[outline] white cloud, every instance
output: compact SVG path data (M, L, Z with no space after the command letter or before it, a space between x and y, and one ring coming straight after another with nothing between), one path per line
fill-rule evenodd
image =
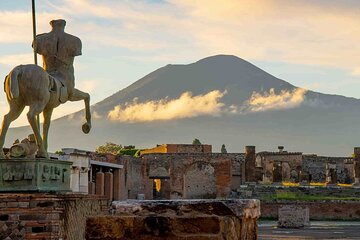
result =
M60 6L47 1L41 6L48 11L38 10L38 32L49 31L48 21L53 18L64 18L68 20L67 29L75 33L94 48L109 46L128 49L132 51L141 52L144 57L155 57L159 59L167 59L170 54L173 61L194 60L207 55L222 53L234 54L247 59L282 61L301 64L319 65L351 69L356 68L355 64L360 61L359 51L360 31L358 27L360 17L355 8L346 7L346 3L334 6L330 4L310 3L304 0L294 1L270 0L202 0L198 1L186 0L170 0L160 3L156 3L144 1L123 1L107 0L101 1L67 0ZM25 42L29 45L32 39L31 26L31 14L24 12L0 11L3 17L0 21L2 28L0 35L0 42Z
M250 98L245 104L242 109L245 113L250 111L251 112L260 112L274 110L288 109L297 107L304 101L307 90L300 88L296 88L291 91L282 90L279 94L275 93L274 89L270 89L269 92L260 93L254 92Z
M0 56L0 64L7 66L13 67L19 64L20 63L26 64L27 63L33 63L33 54L29 53L27 54L18 54L6 55Z
M97 87L99 85L99 81L97 80L82 80L77 82L76 87L82 91L90 93L94 91Z
M358 77L360 76L360 67L356 67L358 68L353 69L351 73L351 75Z
M114 121L129 122L145 122L163 120L169 120L194 117L207 115L216 116L220 115L223 111L224 104L219 101L226 93L215 90L206 94L194 96L189 92L185 92L177 99L164 99L157 101L150 101L143 103L137 103L136 100L123 106L117 105L108 115L109 119Z

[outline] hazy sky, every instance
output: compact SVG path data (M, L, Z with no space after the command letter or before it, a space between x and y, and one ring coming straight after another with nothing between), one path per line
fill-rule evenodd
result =
M283 79L297 86L304 87L311 90L360 98L360 0L184 0L37 0L37 33L50 32L49 20L62 18L67 21L66 31L81 38L83 45L83 55L75 59L75 68L76 84L79 89L90 92L93 104L123 88L150 72L169 63L190 63L211 55L222 54L232 54L251 62L275 76ZM32 39L31 0L0 0L0 73L2 80L15 65L33 62L31 45ZM83 103L67 103L54 112L55 118L83 108ZM0 118L8 111L5 96L0 90ZM13 126L20 125L25 122L24 114Z

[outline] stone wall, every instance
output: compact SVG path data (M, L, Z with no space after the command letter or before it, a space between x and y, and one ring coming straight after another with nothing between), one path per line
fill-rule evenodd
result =
M258 163L260 159L262 170L263 168L263 173L262 178L258 179L265 183L280 182L300 182L300 175L302 164L302 153L298 152L287 152L283 151L281 152L261 152L257 154L256 158ZM256 164L259 165L259 163Z
M269 197L278 193L288 192L297 194L315 196L340 197L353 197L360 198L360 188L348 187L329 186L325 187L317 186L307 186L291 187L271 185L243 185L232 192L232 197L239 198L254 198L262 200L266 199Z
M310 182L314 182L347 183L353 183L355 179L354 158L338 157L328 157L312 155L304 155L303 158L302 168L303 176L303 180Z
M213 153L205 154L178 154L149 154L143 155L141 159L140 176L141 183L137 186L138 192L145 194L145 199L153 199L154 191L154 179L158 179L163 183L162 179L168 179L169 187L170 199L214 198L224 198L228 197L231 189L231 176L232 178L231 168L232 160L235 155L231 154L217 154ZM139 166L132 168L139 170ZM133 174L132 179L136 178ZM138 176L137 172L133 172ZM165 200L168 197L164 196Z
M156 147L149 149L141 150L140 155L156 153L211 153L212 151L212 145L208 145L204 144L200 145L188 144L162 144L164 145L159 145Z
M86 239L125 239L159 240L163 239L172 240L195 240L206 239L219 240L223 239L232 240L252 240L257 239L257 219L260 215L259 200L191 200L183 201L179 200L171 201L129 201L113 202L112 207L112 215L92 217L88 218L86 225Z
M0 195L0 239L5 239L9 240L18 239L84 239L86 217L108 212L108 201L102 197L92 195L72 194L45 194L41 193L25 194L8 194L4 193Z
M309 212L310 220L360 220L360 201L337 201L334 200L330 201L261 201L261 218L271 218L278 219L278 210L280 207L288 205L301 207L304 208L309 208Z

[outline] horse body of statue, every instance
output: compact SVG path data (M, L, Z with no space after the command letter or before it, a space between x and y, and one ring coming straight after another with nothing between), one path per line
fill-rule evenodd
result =
M4 117L0 137L0 157L4 157L3 148L7 131L11 122L18 118L25 106L29 106L29 111L27 115L28 120L33 130L38 149L37 154L38 157L48 157L47 149L48 135L51 117L54 108L67 101L75 101L84 100L85 104L85 110L86 122L82 127L83 133L87 133L91 130L90 95L75 88L75 81L73 64L75 56L81 55L81 43L80 39L64 32L64 29L66 24L65 20L54 20L50 22L52 27L52 31L48 33L42 34L36 36L37 44L37 52L43 56L44 68L38 66L33 64L16 66L5 78L4 87L10 110ZM40 114L42 112L44 117L43 130L43 135L41 138L39 128L36 122L36 115Z

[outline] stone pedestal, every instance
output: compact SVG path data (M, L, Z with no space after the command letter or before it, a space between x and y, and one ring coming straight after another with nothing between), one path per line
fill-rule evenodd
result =
M40 192L61 192L70 191L70 181L71 167L72 163L68 161L55 160L49 159L0 159L0 192L27 192L31 191Z
M288 206L283 206L279 208L278 213L278 227L285 228L302 228L310 225L309 216L309 209L308 207L304 207L292 205L286 205Z
M259 200L233 199L231 200L149 200L140 201L133 200L113 202L112 209L113 215L93 217L87 218L86 229L86 239L130 239L159 240L163 239L172 240L195 240L199 239L208 240L219 240L223 239L232 240L249 240L257 239L257 219L260 215L260 204Z

